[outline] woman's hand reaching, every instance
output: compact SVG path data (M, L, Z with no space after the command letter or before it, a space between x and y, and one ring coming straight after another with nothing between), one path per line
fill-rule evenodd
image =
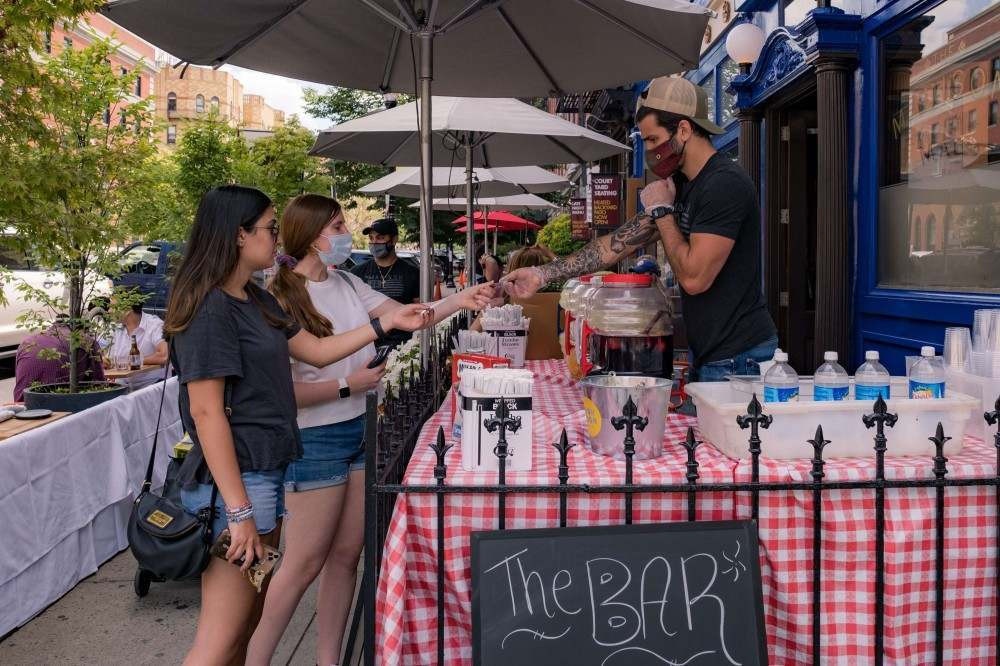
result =
M497 293L498 287L496 283L483 283L485 284L475 285L456 293L454 297L459 308L478 311L483 309L487 306Z
M383 327L387 332L391 329L397 329L411 332L424 328L433 323L434 309L424 304L415 303L406 305L392 311L382 317ZM388 318L389 327L385 326Z

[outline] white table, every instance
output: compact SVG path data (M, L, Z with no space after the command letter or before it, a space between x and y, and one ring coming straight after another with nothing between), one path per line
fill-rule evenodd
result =
M126 526L133 499L143 479L154 434L163 384L159 383L0 443L0 637L26 622L94 572L104 562L127 547ZM178 387L175 378L167 383L161 423L154 488L162 484L170 449L183 435L177 404Z

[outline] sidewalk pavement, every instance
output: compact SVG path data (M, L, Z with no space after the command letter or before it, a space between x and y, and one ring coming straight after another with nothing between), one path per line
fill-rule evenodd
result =
M74 589L34 619L0 642L0 664L7 666L50 666L68 664L99 664L103 666L175 665L181 663L194 637L198 614L200 587L198 582L153 583L148 595L140 599L132 592L136 563L128 550L102 565L96 574L78 584ZM271 664L286 666L312 666L315 662L315 583L302 599Z

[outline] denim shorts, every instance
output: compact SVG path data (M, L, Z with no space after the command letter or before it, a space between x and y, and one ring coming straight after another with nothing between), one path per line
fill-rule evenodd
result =
M287 468L284 479L285 490L291 492L299 492L341 485L347 482L350 472L365 468L364 452L365 414L348 421L301 429L301 439L304 452L303 457L291 463Z
M693 366L689 369L689 382L713 382L724 381L728 376L737 375L759 375L759 362L772 360L778 341L777 337L772 337L764 342L733 357L709 362L697 367Z
M277 520L285 515L283 481L285 469L267 471L241 473L241 477L249 500L254 508L254 520L259 534L271 533L277 526ZM194 516L210 504L213 486L211 484L199 484L194 489L181 489L181 501L185 509ZM216 514L213 526L213 542L228 525L225 510L225 504L220 492L216 501Z

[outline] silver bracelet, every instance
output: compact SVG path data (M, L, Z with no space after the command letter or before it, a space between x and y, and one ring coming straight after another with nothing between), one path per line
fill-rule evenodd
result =
M233 524L243 522L252 519L254 515L254 510L252 504L247 504L246 506L237 508L236 510L231 511L227 509L226 514L228 523Z

